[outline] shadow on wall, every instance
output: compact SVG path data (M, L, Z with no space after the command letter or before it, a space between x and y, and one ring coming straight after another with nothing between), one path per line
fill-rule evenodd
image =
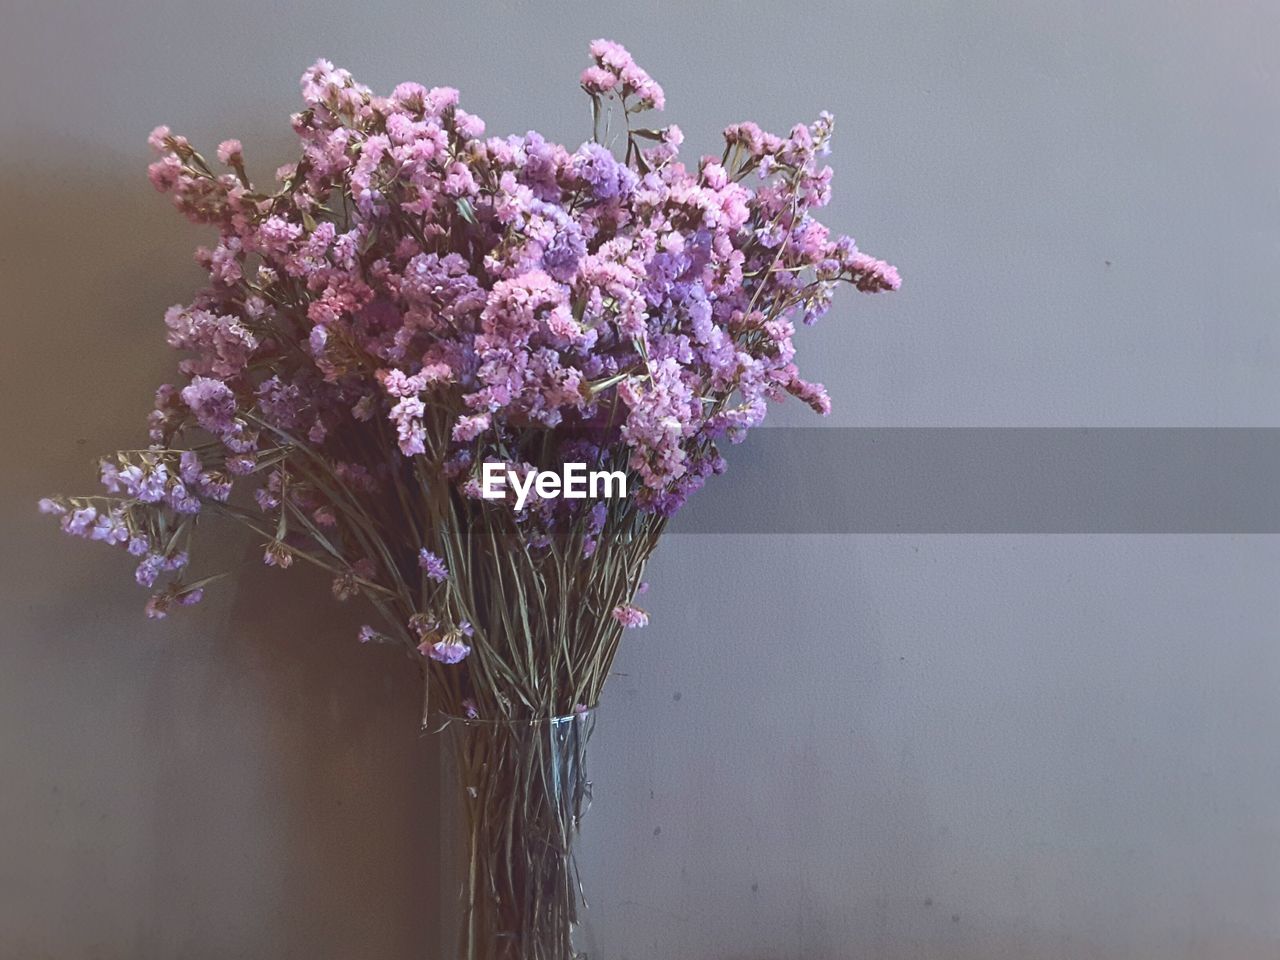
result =
M453 939L451 872L440 869L453 812L436 745L418 735L420 688L415 666L389 648L362 647L355 640L360 611L332 601L327 578L297 566L286 574L260 566L260 548L237 535L201 529L194 576L230 568L233 577L213 585L205 604L155 625L142 619L142 592L123 553L66 538L33 508L37 497L54 492L95 493L97 455L143 444L153 389L171 375L177 358L164 344L163 309L189 298L201 280L189 254L208 234L184 222L145 182L145 156L123 170L94 169L91 155L50 147L55 155L86 157L82 169L49 173L34 164L8 169L0 263L7 302L1 382L5 450L10 450L3 507L9 551L1 593L9 627L0 677L0 750L6 782L0 793L0 840L7 852L0 870L0 956L148 958L422 958L424 948Z
M271 944L277 956L419 958L424 945L437 942L440 929L452 930L448 896L451 871L438 869L447 853L441 804L452 814L438 749L418 732L419 685L415 666L391 649L362 647L354 641L359 619L329 600L326 577L296 568L284 574L271 569L243 580L226 621L211 638L216 667L205 677L194 704L178 703L173 687L153 687L149 694L147 728L191 739L194 749L165 750L166 762L155 769L151 876L156 880L182 867L197 875L213 864L229 882L241 866L256 875L255 929L241 930L251 955ZM182 916L186 892L156 885L148 912L155 918ZM253 798L244 811L253 821L241 832L216 798L227 792ZM181 801L188 797L204 805L213 831L194 831ZM233 702L248 693L253 703L248 723L226 716L227 689L234 686ZM230 729L209 729L209 718L225 718ZM207 917L221 929L233 928L227 917ZM260 556L256 544L246 551L251 564ZM235 889L222 889L219 896L235 898Z

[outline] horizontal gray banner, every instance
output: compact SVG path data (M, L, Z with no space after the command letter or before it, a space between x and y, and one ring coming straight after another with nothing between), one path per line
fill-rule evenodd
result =
M729 472L708 480L707 488L691 498L670 529L679 533L1280 533L1280 428L765 428L752 431L743 445L724 448Z

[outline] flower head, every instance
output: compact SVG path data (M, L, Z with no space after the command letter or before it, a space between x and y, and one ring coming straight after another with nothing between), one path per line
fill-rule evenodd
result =
M420 653L433 660L450 665L460 663L471 653L471 647L461 641L458 636L433 641L425 639L418 647Z
M428 578L438 583L443 582L448 578L448 570L443 560L425 547L419 550L419 566L426 574Z
M243 164L243 150L241 142L235 139L229 139L220 143L217 149L217 157L220 163L230 166L238 166Z
M631 604L625 604L615 607L612 613L613 618L625 628L632 629L647 626L649 622L649 616L645 611Z

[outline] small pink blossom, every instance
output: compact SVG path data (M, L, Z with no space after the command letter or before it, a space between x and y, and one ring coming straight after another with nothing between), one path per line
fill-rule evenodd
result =
M647 612L631 604L625 604L615 607L612 613L615 620L625 628L629 629L640 628L648 625L649 619Z
M600 66L593 65L587 68L582 72L580 80L582 85L590 92L598 94L606 93L614 88L619 81L618 75Z
M220 163L229 166L238 166L243 164L243 148L241 142L236 139L229 139L221 142L217 149L217 157Z

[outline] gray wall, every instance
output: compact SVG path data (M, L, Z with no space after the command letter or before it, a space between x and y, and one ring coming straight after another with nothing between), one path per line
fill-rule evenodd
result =
M381 90L404 78L456 85L494 133L535 128L576 144L589 118L575 81L587 40L602 34L625 42L662 83L693 151L711 149L722 125L751 116L777 129L829 107L838 115L836 199L827 218L903 268L907 286L894 298L846 299L801 345L812 375L832 387L835 426L1280 426L1280 188L1280 8L1270 2L708 4L72 3L9 1L0 24L0 158L5 510L0 657L0 957L65 959L422 958L444 936L441 879L452 810L431 742L416 738L417 688L399 658L352 643L350 616L314 599L324 586L304 573L257 570L253 543L230 534L215 558L249 575L218 587L202 610L146 623L124 558L62 538L32 509L39 494L90 487L95 453L139 442L150 391L170 366L159 317L199 280L188 254L198 237L145 184L145 133L162 121L205 145L239 135L261 170L285 159L300 70L323 54ZM1255 959L1280 952L1280 590L1280 542L1265 536L680 536L670 537L652 564L651 629L628 638L601 717L584 854L601 957L733 960ZM737 469L769 470L748 448L735 450ZM799 410L779 410L777 425L810 423Z

